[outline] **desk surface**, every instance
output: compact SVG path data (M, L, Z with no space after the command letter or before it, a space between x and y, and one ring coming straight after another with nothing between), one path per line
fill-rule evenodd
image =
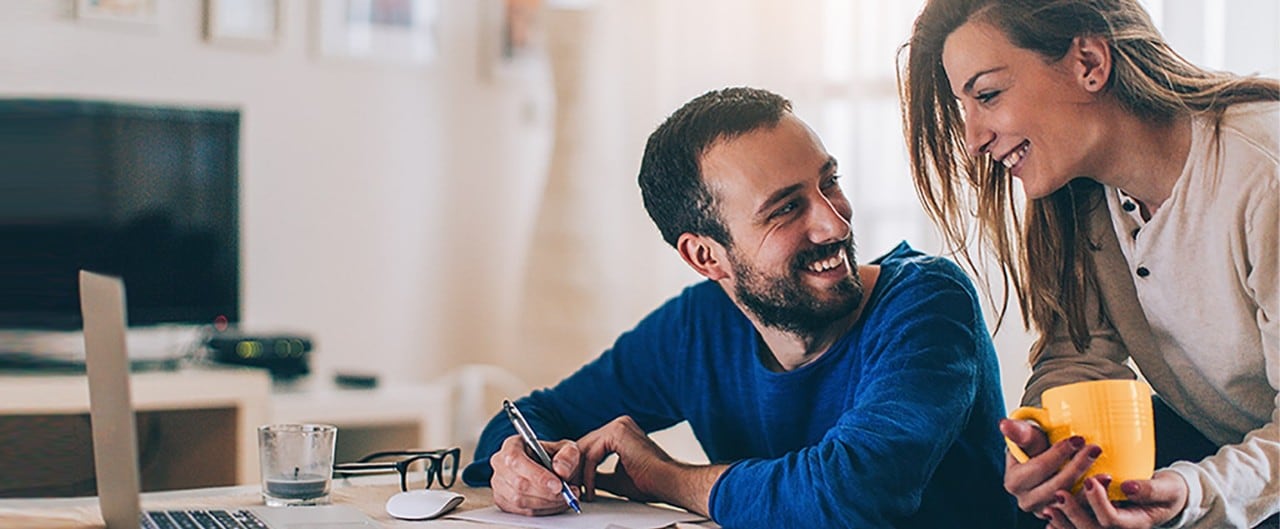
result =
M0 527L7 529L100 529L104 527L96 497L81 498L18 500L0 500ZM346 480L335 480L332 503L353 505L387 528L458 529L504 528L509 527L460 520L442 519L427 521L405 521L395 519L386 514L384 507L386 499L400 491L398 480L374 479L353 484ZM170 508L231 508L261 505L260 489L257 484L231 487L150 493L142 494L142 507L147 510ZM470 488L460 483L451 490L464 494L467 498L453 513L492 506L491 490L487 488ZM703 524L677 524L678 528L704 529L716 525L709 523Z

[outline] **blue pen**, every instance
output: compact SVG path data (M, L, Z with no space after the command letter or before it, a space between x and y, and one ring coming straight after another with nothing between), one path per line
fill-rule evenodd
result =
M552 466L552 461L549 455L540 444L536 435L531 427L520 412L510 400L503 400L503 407L509 419L525 443L537 457L539 463L554 474ZM562 489L561 493L567 503L576 513L580 514L581 510L577 499L566 482L561 478Z

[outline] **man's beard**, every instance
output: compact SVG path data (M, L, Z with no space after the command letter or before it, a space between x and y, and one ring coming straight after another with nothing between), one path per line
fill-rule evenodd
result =
M814 336L836 321L848 315L860 305L864 294L856 263L856 246L852 236L848 240L806 250L796 255L787 274L780 277L769 277L756 270L730 252L730 263L738 280L734 288L737 299L759 320L762 325L805 337ZM824 301L816 296L812 287L804 283L803 278L809 264L835 255L841 247L845 249L852 273L849 277L837 282L827 292L836 295L835 299Z

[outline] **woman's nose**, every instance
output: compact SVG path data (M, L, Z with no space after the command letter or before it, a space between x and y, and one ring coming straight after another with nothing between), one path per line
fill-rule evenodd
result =
M970 113L964 117L964 123L965 145L967 153L972 157L979 157L988 152L991 144L994 142L995 135L985 124L976 113Z

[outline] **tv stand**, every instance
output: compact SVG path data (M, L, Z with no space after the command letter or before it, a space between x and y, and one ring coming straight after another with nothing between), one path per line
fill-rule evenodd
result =
M270 379L263 370L202 368L132 373L131 377L132 400L138 413L139 445L143 489L150 491L252 483L259 481L256 427L269 421ZM7 372L0 374L0 446L6 446L0 465L6 473L0 496L63 496L95 494L88 412L88 383L84 374L40 374Z
M339 426L336 461L350 461L377 450L450 447L452 410L448 385L438 384L385 383L374 389L341 389L320 376L274 393L266 370L207 365L176 370L136 372L131 374L132 398L137 414L140 465L143 490L153 491L255 483L260 482L256 428L262 424L282 422L316 422ZM0 462L5 474L0 483L0 497L41 497L95 495L87 381L83 373L0 372Z

